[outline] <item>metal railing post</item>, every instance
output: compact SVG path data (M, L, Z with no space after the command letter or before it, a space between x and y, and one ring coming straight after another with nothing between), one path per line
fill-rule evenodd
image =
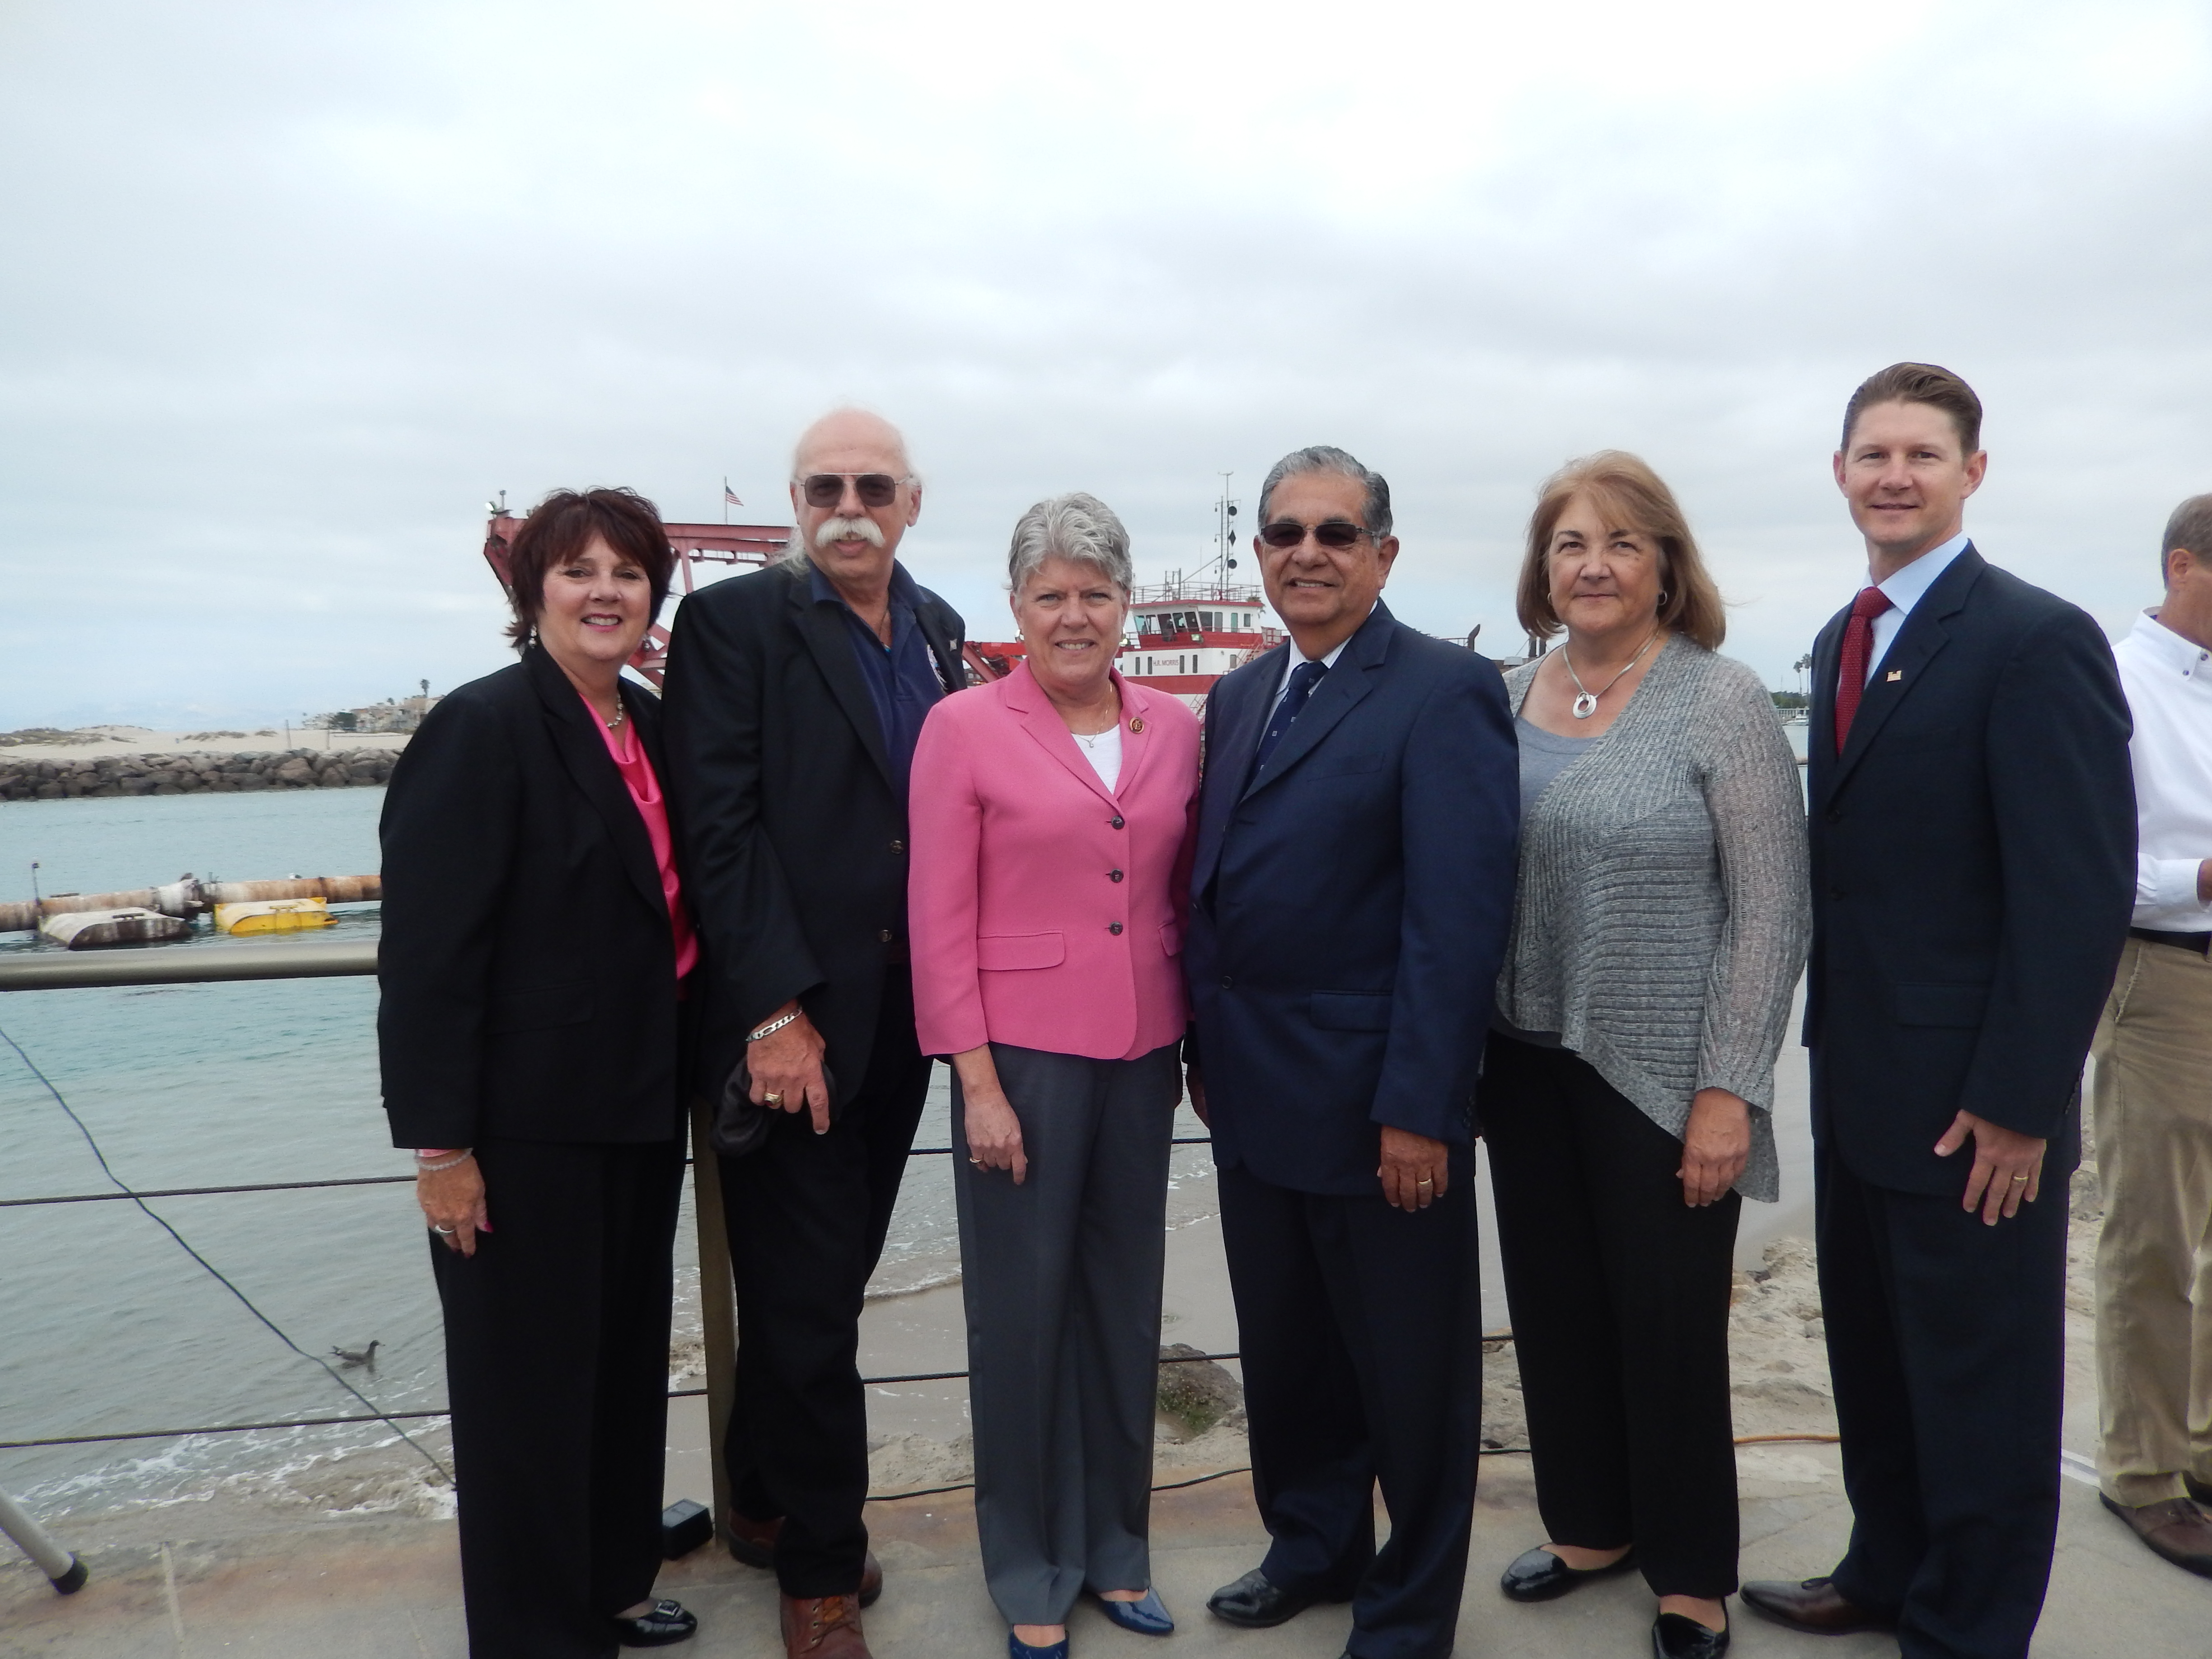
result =
M708 1417L708 1452L712 1471L714 1516L716 1535L726 1540L726 1523L732 1500L723 1451L725 1438L734 1408L737 1339L734 1285L726 1227L718 1159L708 1139L714 1109L702 1096L694 1096L691 1121L695 1215Z
M0 1531L4 1531L48 1577L58 1594L73 1595L87 1583L88 1571L79 1559L59 1545L5 1491L0 1491Z

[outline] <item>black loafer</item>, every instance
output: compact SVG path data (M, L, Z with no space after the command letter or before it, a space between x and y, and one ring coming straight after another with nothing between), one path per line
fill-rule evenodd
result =
M697 1631L697 1618L674 1600L664 1599L657 1601L646 1613L635 1617L617 1616L611 1619L619 1644L628 1647L654 1647L670 1645L690 1639Z
M1716 1632L1697 1620L1678 1613L1662 1613L1656 1617L1652 1632L1654 1659L1717 1659L1729 1649L1729 1632L1726 1627Z
M1632 1547L1617 1561L1604 1567L1577 1571L1553 1552L1539 1547L1525 1552L1510 1563L1501 1577L1500 1589L1508 1598L1524 1602L1541 1601L1561 1595L1587 1582L1623 1571L1635 1563Z
M1326 1598L1316 1592L1288 1590L1275 1585L1257 1568L1216 1591L1206 1602L1209 1612L1231 1625L1247 1628L1267 1628L1281 1625Z

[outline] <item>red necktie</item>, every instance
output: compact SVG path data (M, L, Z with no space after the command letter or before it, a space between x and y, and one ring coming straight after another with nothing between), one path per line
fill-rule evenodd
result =
M1835 746L1840 757L1863 694L1872 650L1872 627L1875 618L1893 607L1890 599L1876 586L1862 589L1853 604L1842 642L1835 711Z

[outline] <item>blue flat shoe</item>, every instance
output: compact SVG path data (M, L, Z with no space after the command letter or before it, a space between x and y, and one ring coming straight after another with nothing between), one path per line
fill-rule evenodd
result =
M1008 1659L1069 1659L1070 1645L1066 1638L1048 1646L1035 1646L1024 1643L1010 1630L1008 1633Z
M1136 1601L1109 1601L1091 1591L1097 1606L1110 1621L1133 1633L1161 1638L1172 1634L1176 1625L1155 1589L1148 1587L1144 1596Z

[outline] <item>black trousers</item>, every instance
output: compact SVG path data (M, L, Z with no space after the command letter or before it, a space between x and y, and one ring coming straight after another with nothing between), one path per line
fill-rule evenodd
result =
M1374 1197L1320 1196L1274 1186L1237 1167L1219 1170L1224 1237L1239 1324L1255 1498L1272 1543L1261 1570L1276 1586L1353 1600L1355 1620L1347 1650L1359 1659L1437 1659L1451 1651L1463 1586L1479 1455L1481 1350L1475 1199L1470 1184L1457 1183L1426 1210L1407 1214ZM1390 1540L1376 1550L1372 1499L1378 1482L1391 1519Z
M1496 1202L1504 1273L1524 1397L1540 1516L1552 1541L1603 1550L1631 1543L1653 1593L1719 1599L1736 1589L1740 1526L1727 1340L1734 1247L1741 1200L1735 1192L1702 1209L1685 1205L1677 1177L1682 1146L1573 1053L1492 1035L1480 1101Z
M866 1286L880 1255L925 1099L932 1061L918 1051L909 972L903 967L888 972L867 1075L840 1099L830 1130L817 1136L807 1114L778 1114L765 1145L747 1156L720 1160L739 1318L736 1402L723 1450L736 1506L752 1520L784 1519L776 1552L776 1575L785 1595L811 1598L858 1590L868 1540L862 1516L868 1481L866 1407L857 1363L857 1330Z
M492 1139L477 1145L492 1230L466 1259L432 1236L428 1245L444 1313L464 1591L471 1659L605 1659L617 1650L607 1618L650 1595L660 1564L673 1240L684 1165L681 1141L629 1145Z
M1905 1659L2025 1659L2047 1588L2059 1506L2067 1188L2063 1177L2045 1185L2040 1199L1990 1228L1956 1197L1902 1193L1863 1182L1829 1145L1816 1145L1819 1267L1847 1493L1855 1512L1850 1546L1832 1578L1854 1603L1896 1616ZM1972 1144L1958 1154L1962 1191Z

